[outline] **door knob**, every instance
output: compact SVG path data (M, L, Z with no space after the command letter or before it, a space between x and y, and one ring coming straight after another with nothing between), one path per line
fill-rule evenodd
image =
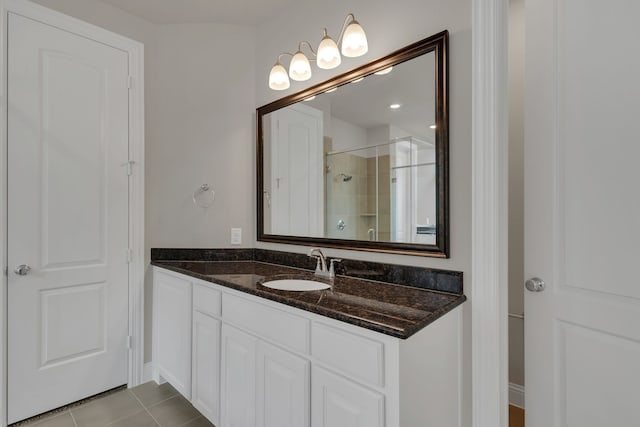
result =
M545 289L546 285L544 281L538 277L534 277L529 279L525 282L525 286L528 291L535 292L541 292Z
M15 268L14 272L18 275L23 276L27 275L31 269L31 267L25 264L22 264Z

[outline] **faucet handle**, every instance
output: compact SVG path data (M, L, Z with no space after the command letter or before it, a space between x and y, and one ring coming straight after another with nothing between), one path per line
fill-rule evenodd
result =
M342 262L342 259L341 259L334 258L330 260L329 277L332 278L336 277L335 276L335 270L334 263L337 263Z

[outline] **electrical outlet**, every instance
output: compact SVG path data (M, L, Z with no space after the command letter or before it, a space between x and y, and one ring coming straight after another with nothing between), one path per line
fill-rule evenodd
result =
M230 243L240 245L242 242L242 229L240 228L231 228L231 238Z

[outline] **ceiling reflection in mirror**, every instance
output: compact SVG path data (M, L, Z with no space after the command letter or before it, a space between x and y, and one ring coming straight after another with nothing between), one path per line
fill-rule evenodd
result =
M307 97L298 102L268 111L258 111L262 138L258 142L262 157L259 204L259 240L288 242L400 252L422 252L426 255L446 256L446 220L446 158L446 129L437 129L446 126L442 102L446 93L437 83L445 76L438 50L432 49L391 66L373 68L362 80L356 75L349 80Z

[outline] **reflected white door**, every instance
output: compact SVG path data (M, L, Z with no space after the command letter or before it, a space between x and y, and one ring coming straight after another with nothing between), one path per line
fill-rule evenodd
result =
M122 51L22 16L9 14L8 23L8 266L8 419L13 422L127 383L128 285L127 243L128 239L128 178L123 164L128 161L128 55ZM31 267L25 276L17 274L13 269L23 264Z
M324 204L323 137L323 111L304 105L296 104L272 113L272 146L271 211L272 225L271 234L324 237Z
M525 205L525 273L527 278L538 276L547 283L543 292L525 292L526 422L527 427L639 427L640 423L640 278L638 271L640 260L640 105L640 57L638 53L640 2L625 0L598 1L592 0L527 0L526 44Z

